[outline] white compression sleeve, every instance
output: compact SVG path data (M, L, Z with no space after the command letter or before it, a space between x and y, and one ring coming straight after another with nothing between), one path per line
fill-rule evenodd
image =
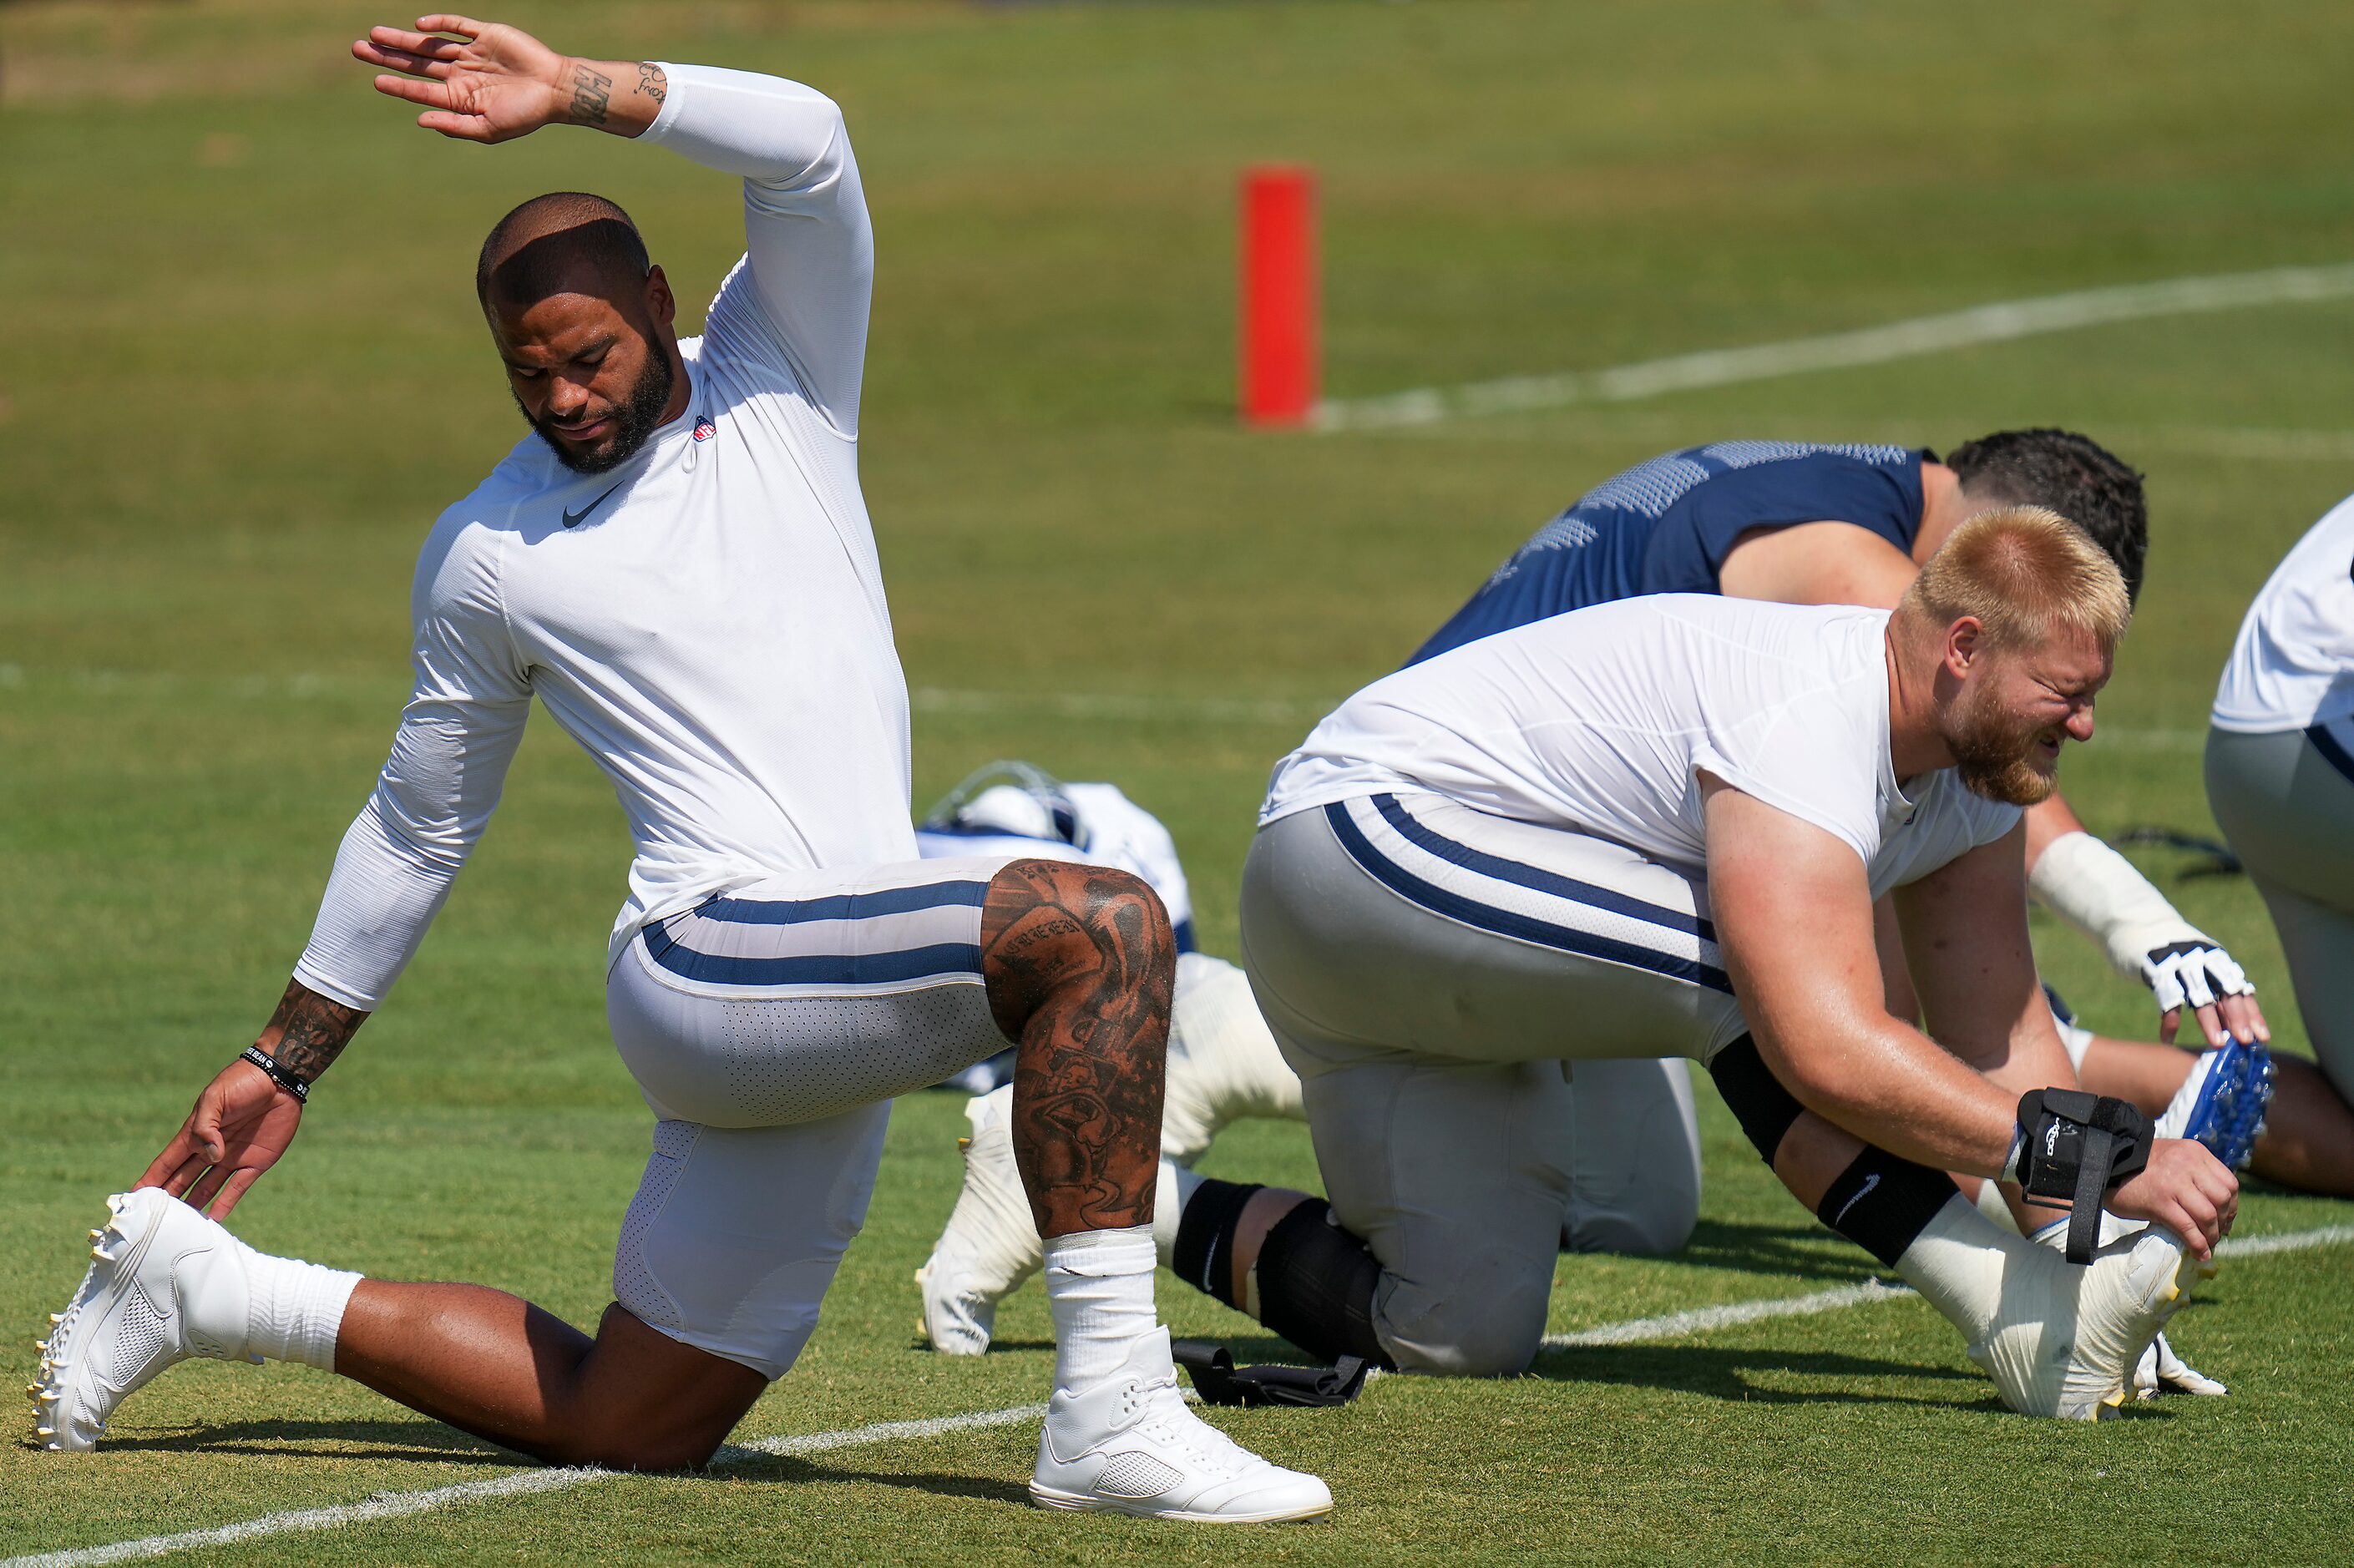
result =
M743 316L780 346L812 402L844 438L855 433L873 274L873 238L856 164L839 108L821 92L783 79L721 68L663 63L671 87L662 112L640 140L665 145L693 161L744 178L748 264L728 278L705 330L726 337L738 314L729 298L749 288L760 308Z
M2117 972L2147 983L2146 964L2150 952L2181 941L2211 944L2211 939L2191 926L2125 856L2088 832L2075 831L2052 842L2037 860L2028 877L2031 892L2056 914L2101 943Z

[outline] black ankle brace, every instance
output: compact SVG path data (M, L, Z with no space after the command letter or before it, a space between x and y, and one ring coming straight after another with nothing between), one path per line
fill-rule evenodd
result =
M1172 1270L1195 1288L1240 1311L1244 1305L1234 1294L1232 1264L1234 1240L1244 1208L1253 1195L1262 1190L1261 1184L1242 1184L1205 1179L1183 1209L1172 1251Z
M1949 1176L1869 1146L1829 1186L1816 1213L1824 1224L1871 1252L1882 1264L1893 1267L1919 1234L1958 1191Z

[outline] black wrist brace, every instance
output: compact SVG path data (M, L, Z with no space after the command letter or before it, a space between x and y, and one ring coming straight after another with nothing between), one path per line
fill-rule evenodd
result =
M2063 1202L2072 1205L2065 1255L2074 1264L2089 1263L2097 1245L2103 1195L2147 1167L2154 1131L2149 1118L2126 1101L2080 1091L2047 1088L2028 1092L2020 1101L2018 1115L2020 1141L2018 1179L2028 1197Z

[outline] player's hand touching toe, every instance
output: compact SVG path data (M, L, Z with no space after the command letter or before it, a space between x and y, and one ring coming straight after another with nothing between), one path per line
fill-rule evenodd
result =
M242 1061L230 1064L202 1091L177 1135L166 1145L134 1185L158 1187L219 1219L226 1217L250 1186L284 1153L299 1126L303 1104L277 1086L262 1070Z
M2211 1258L2214 1247L2228 1232L2236 1216L2237 1178L2201 1145L2181 1139L2161 1139L2154 1143L2147 1167L2115 1190L2108 1206L2115 1213L2162 1224L2179 1235L2193 1255L2203 1262Z

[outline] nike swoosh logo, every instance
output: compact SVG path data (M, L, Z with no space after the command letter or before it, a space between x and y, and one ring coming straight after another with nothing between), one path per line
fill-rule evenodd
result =
M1845 1219L1848 1213L1859 1202L1875 1189L1881 1179L1879 1173L1875 1172L1869 1175L1854 1195L1844 1204L1830 1222L1833 1228Z
M563 526L567 529L575 528L618 490L621 485L618 483L577 513L567 510L563 513Z

